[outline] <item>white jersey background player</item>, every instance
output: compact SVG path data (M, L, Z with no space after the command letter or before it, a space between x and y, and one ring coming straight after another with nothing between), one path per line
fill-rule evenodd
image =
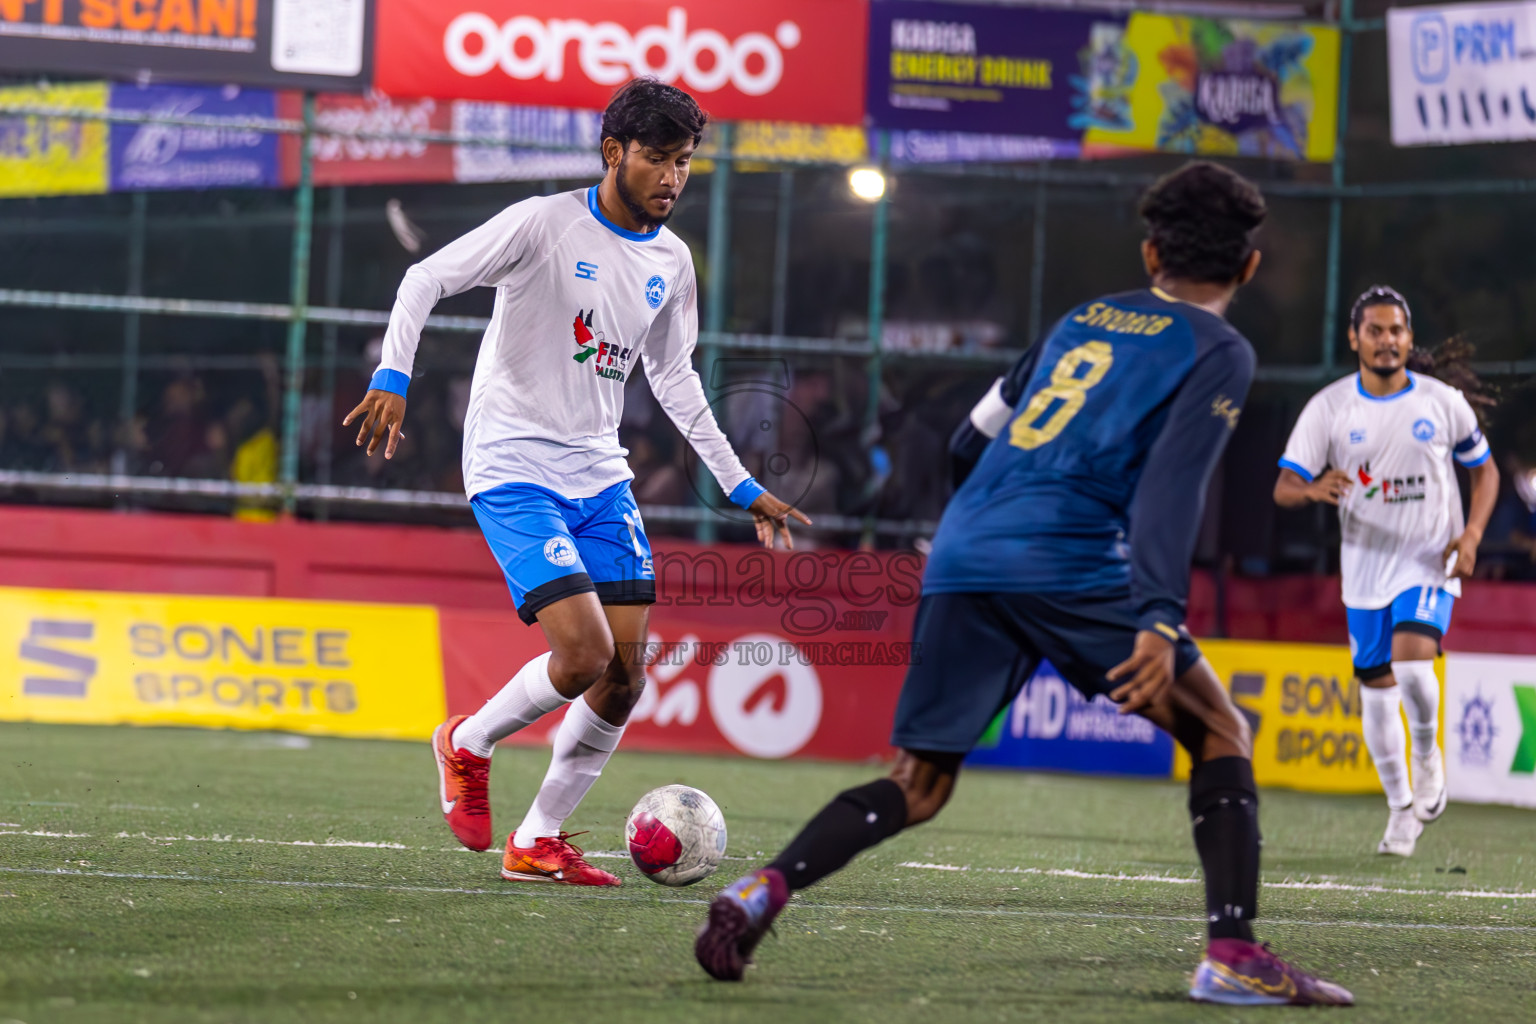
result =
M651 79L636 79L618 91L603 116L601 151L606 170L600 185L518 203L410 269L401 284L371 388L344 423L362 418L357 443L392 458L400 435L414 355L425 320L439 299L482 285L496 288L495 306L478 355L464 431L463 468L470 503L524 622L540 624L551 650L525 666L473 716L452 716L433 733L443 812L458 841L477 851L492 845L488 775L493 744L570 703L554 739L552 763L531 809L507 842L503 878L583 885L618 885L617 877L588 865L561 829L615 750L644 684L643 651L655 585L652 558L618 434L625 379L641 364L655 397L733 502L753 512L760 540L770 548L777 532L789 546L787 518L809 519L770 494L748 474L718 427L692 362L698 324L694 267L686 244L663 226L683 191L707 117L685 92Z
M1445 772L1436 739L1440 686L1433 667L1461 584L1475 569L1478 546L1498 495L1498 472L1471 405L1461 390L1408 368L1413 339L1410 309L1401 294L1379 285L1362 294L1351 310L1350 345L1359 356L1359 372L1321 389L1304 407L1287 444L1273 497L1289 509L1321 501L1338 506L1341 528L1341 574L1355 672L1361 683L1363 734L1388 799L1390 821L1377 851L1409 857L1425 824L1442 814L1446 801ZM1453 460L1468 468L1473 492L1465 523ZM1413 766L1411 789L1400 708L1406 711L1412 740Z

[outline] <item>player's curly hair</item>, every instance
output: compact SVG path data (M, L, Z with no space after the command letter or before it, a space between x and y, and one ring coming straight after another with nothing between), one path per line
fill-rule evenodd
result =
M1196 282L1229 283L1238 278L1253 250L1253 235L1268 215L1264 199L1258 187L1232 170L1207 161L1194 161L1159 179L1145 192L1138 207L1163 268L1173 277Z
M1461 391L1476 414L1481 426L1488 428L1491 413L1498 403L1500 392L1497 386L1482 379L1471 363L1477 347L1464 336L1459 334L1448 338L1433 350L1413 348L1406 361L1407 368L1413 372L1432 376Z
M692 96L677 87L666 84L653 77L640 77L632 80L615 93L602 117L601 139L614 138L627 149L631 141L659 149L670 149L690 139L698 145L709 118Z

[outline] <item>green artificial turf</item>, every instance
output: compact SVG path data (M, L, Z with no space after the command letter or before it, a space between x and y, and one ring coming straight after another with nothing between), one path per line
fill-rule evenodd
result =
M427 745L204 731L14 725L0 729L0 1022L325 1021L949 1021L989 1020L1248 1021L1305 1012L1190 1006L1183 992L1204 940L1196 869L1181 786L1169 783L973 771L938 821L892 840L794 901L742 985L712 983L693 963L690 938L716 888L778 848L830 796L875 774L871 767L619 753L572 823L590 852L619 852L626 810L650 787L679 781L708 790L725 811L732 857L716 876L687 890L659 888L618 857L594 861L625 878L622 890L594 891L501 883L495 855L457 850L436 809L435 775ZM1354 990L1361 1005L1345 1012L1351 1021L1515 1021L1536 1017L1536 899L1454 896L1454 890L1536 892L1536 813L1454 805L1407 862L1373 854L1386 815L1381 799L1266 792L1263 799L1265 850L1261 937ZM492 777L498 830L513 828L545 768L544 750L500 750Z

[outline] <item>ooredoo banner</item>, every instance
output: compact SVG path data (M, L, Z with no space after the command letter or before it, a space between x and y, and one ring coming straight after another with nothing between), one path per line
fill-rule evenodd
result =
M198 81L337 90L365 89L371 70L372 0L0 0L0 67L8 71L75 72L138 81Z
M444 705L437 614L433 608L327 602L128 594L0 588L0 720L98 724L122 723L283 730L341 736L423 739L442 718Z
M443 0L378 0L376 86L390 95L484 100L531 105L602 109L617 87L635 76L650 75L689 90L714 117L859 125L863 119L868 0Z

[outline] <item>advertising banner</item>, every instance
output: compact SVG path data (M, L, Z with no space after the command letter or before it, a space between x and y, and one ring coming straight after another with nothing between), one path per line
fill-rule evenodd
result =
M278 185L277 156L279 140L276 135L238 127L190 127L161 124L111 124L111 190L200 189L218 187L270 187ZM112 110L141 111L170 116L186 115L273 118L276 112L272 91L225 86L112 85L110 101Z
M1348 648L1340 646L1217 641L1201 641L1200 646L1253 729L1255 779L1259 784L1315 792L1346 793L1376 793L1382 790L1363 738L1361 699ZM1189 761L1181 749L1177 754L1175 776L1187 778Z
M1169 777L1173 762L1174 740L1143 717L1120 714L1115 703L1099 694L1090 702L1060 676L1049 663L1043 664L1010 707L1003 712L967 759L968 764L1023 769L1061 771L1094 774Z
M317 186L337 185L442 182L453 180L453 146L397 139L361 139L317 134L310 142L313 180ZM343 131L397 134L453 131L452 103L430 99L396 100L374 91L359 95L323 92L315 97L316 128ZM282 181L289 185L298 182L300 138L291 135L280 138ZM295 92L280 92L276 104L280 118L302 120L302 98Z
M74 72L140 81L179 80L337 90L365 89L371 72L372 0L38 0L3 0L0 4L0 65L9 71Z
M604 109L616 88L635 76L650 75L690 91L714 117L859 125L863 121L867 0L425 0L378 0L376 87L391 95L483 100L569 108Z
M596 179L602 176L603 166L600 152L601 114L594 111L529 107L456 100L452 105L453 130L459 134L502 139L519 144L500 147L481 145L458 145L453 151L453 180L465 182L554 179L576 177ZM579 148L573 151L549 150L529 148L536 145Z
M1507 804L1536 808L1536 658L1495 655L1453 653L1446 658L1446 681L1443 713L1449 794L1452 801Z
M1013 137L1012 149L999 142L975 143L999 154L1021 152L1026 139L1055 140L1074 156L1083 125L1077 111L1083 101L1085 84L1079 61L1086 63L1095 23L1107 19L1115 28L1122 22L1115 15L904 0L876 0L870 6L870 49L868 69L868 107L871 126L903 132L924 133L902 145L916 157L908 162L933 162L935 149L952 158L967 159L964 143L950 133Z
M342 736L423 739L444 716L437 613L432 608L324 602L36 590L0 588L0 720L103 724L118 723L282 730Z
M1083 141L1091 155L1125 148L1195 154L1330 162L1334 153L1339 71L1339 33L1336 27L1318 24L1202 18L1134 12L1121 33L1106 24L1097 25L1085 86L1084 110L1091 122Z
M1480 143L1536 139L1536 1L1390 9L1387 14L1392 138L1396 146Z
M82 83L40 87L0 87L0 197L105 193L108 189L108 130L107 123L5 113L3 107L55 107L97 111L107 110L108 90L106 83Z

